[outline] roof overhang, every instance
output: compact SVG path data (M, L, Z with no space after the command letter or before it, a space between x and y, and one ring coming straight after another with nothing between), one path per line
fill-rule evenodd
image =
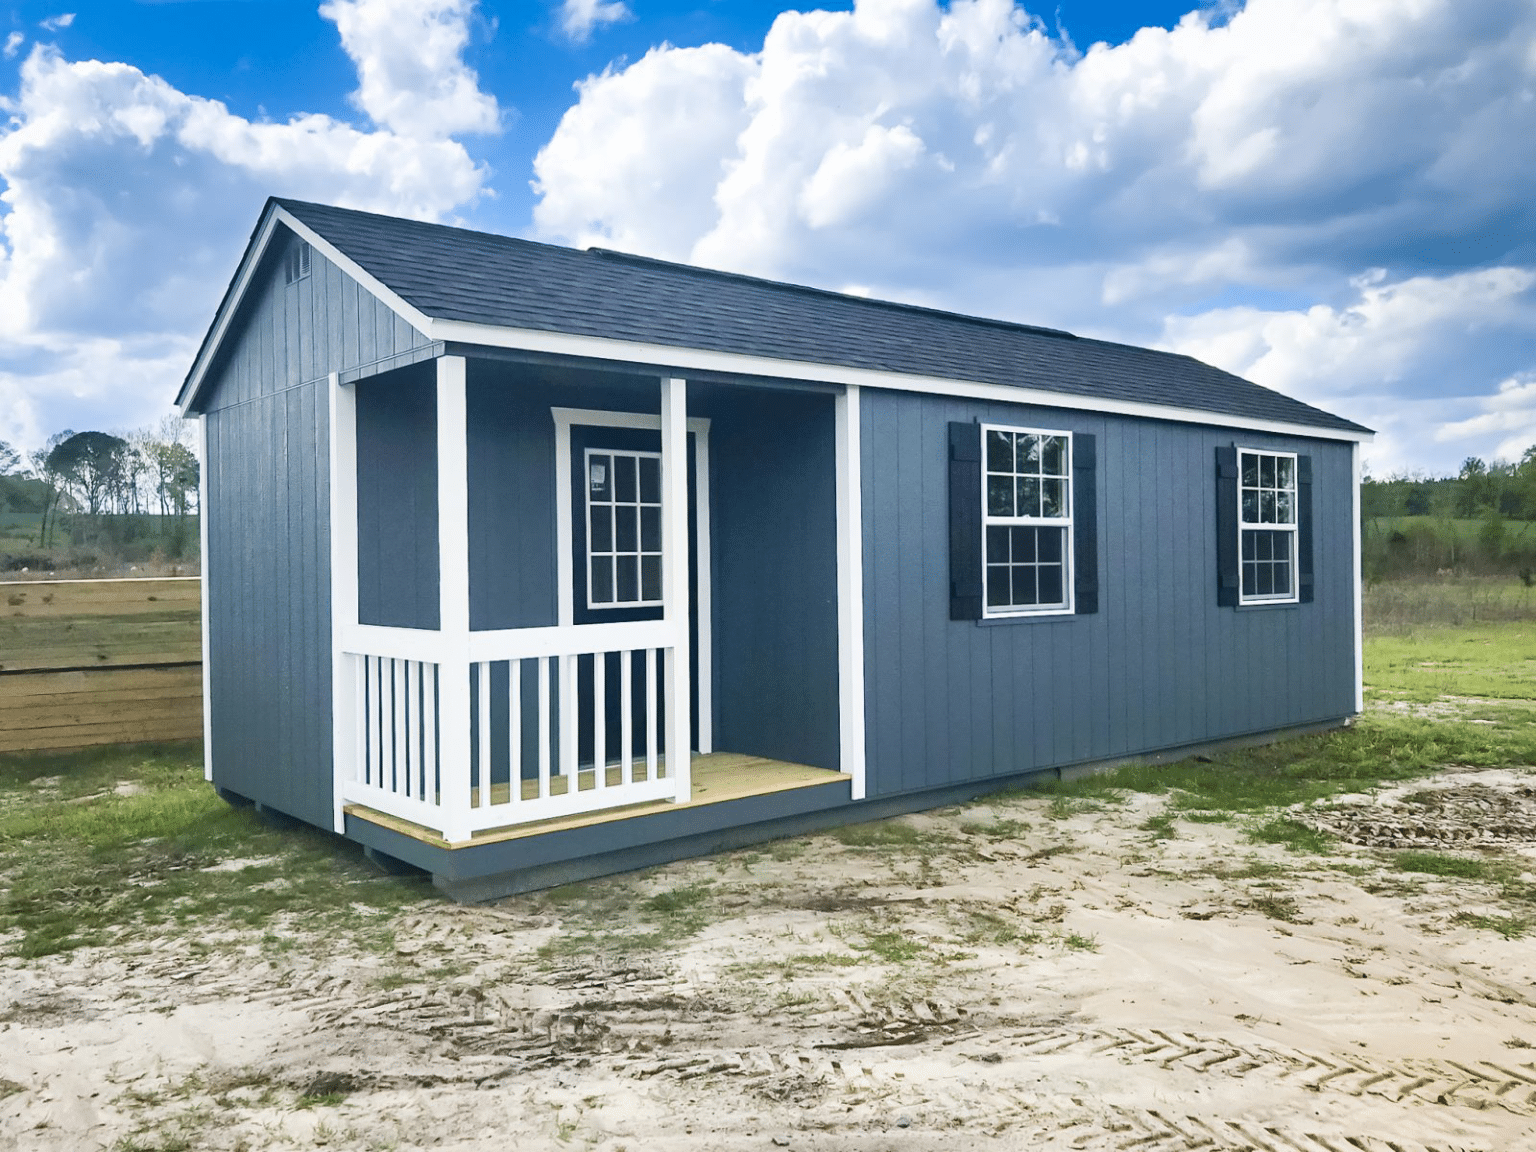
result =
M280 223L302 238L432 342L465 344L582 359L650 366L666 372L695 371L913 392L1180 422L1310 438L1358 442L1373 440L1375 432L1239 416L1227 413L1144 402L1107 399L1015 385L962 380L592 336L493 325L431 317L411 305L345 253L274 200L269 201L176 401L184 416L194 413L208 373Z

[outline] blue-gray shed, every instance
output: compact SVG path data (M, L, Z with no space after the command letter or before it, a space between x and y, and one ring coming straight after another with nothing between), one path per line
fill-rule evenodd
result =
M315 204L270 199L178 397L203 430L207 775L222 792L327 828L428 870L451 896L478 898L946 802L1023 780L1341 724L1360 710L1359 446L1368 429L1184 356L604 251L570 249Z

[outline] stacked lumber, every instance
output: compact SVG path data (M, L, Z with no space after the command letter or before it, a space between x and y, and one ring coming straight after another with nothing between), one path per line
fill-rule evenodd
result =
M78 747L94 744L187 739L202 735L200 581L196 578L0 583L0 752Z

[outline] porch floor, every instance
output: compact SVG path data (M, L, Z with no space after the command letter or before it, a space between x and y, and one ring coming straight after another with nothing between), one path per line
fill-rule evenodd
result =
M718 752L691 758L691 798L688 802L655 801L491 829L476 834L468 841L451 845L434 830L360 804L347 804L344 813L438 847L462 848L517 839L665 812L730 801L788 790L835 783L847 777L838 772L739 753ZM507 785L493 787L493 801L503 800ZM583 769L584 775L590 776L590 769Z

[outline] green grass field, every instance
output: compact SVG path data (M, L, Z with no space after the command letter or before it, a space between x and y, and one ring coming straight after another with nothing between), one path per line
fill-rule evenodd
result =
M249 810L227 807L202 779L199 744L116 747L65 754L0 755L0 949L25 957L142 937L189 931L191 949L212 947L217 940L255 937L280 948L286 922L325 927L332 938L389 947L389 911L432 897L425 880L381 875L348 842L314 829L271 830ZM1064 817L1088 802L1134 791L1166 793L1175 817L1199 821L1242 820L1255 838L1316 851L1325 839L1278 811L1287 805L1425 775L1448 765L1519 768L1536 767L1536 625L1429 626L1420 623L1403 632L1370 635L1366 643L1367 714L1349 728L1168 766L1139 766L1055 787ZM837 837L850 848L892 849L893 823L844 828ZM1404 868L1425 870L1434 864L1408 859Z

